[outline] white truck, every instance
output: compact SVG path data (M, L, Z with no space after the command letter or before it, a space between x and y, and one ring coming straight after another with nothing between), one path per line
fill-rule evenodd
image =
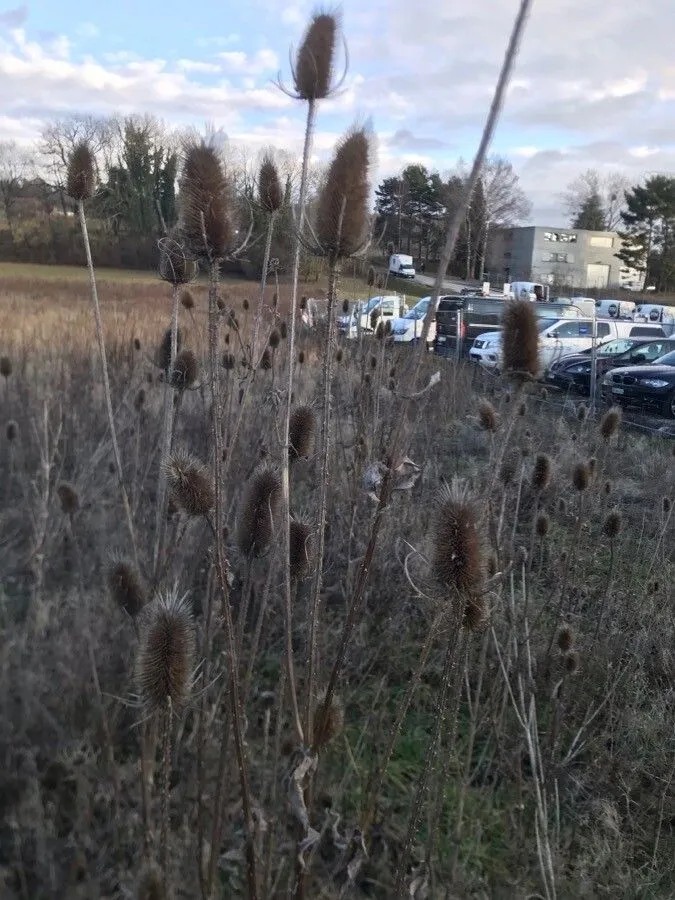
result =
M543 284L525 281L517 281L504 285L504 296L519 299L526 299L534 302L547 299L548 295L547 289ZM538 298L537 294L541 295Z
M390 257L388 270L389 274L398 277L414 279L416 274L413 262L413 258L411 255L399 254L395 254Z
M339 331L348 338L356 338L361 330L364 333L372 333L380 322L393 321L404 316L408 309L404 296L393 294L372 297L367 302L357 301L349 314L340 316L337 322Z

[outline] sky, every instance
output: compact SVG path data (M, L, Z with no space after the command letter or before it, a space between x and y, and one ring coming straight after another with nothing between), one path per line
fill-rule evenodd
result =
M314 5L303 0L249 0L241 5L209 0L169 5L165 0L116 0L98 4L72 0L32 0L20 6L0 4L0 140L35 141L44 122L74 113L112 114L151 113L172 124L221 127L232 142L257 150L269 145L300 152L306 110L276 87L277 76L289 82L289 52L298 45ZM566 225L561 193L574 177L589 168L623 172L636 183L648 174L675 173L675 20L671 0L592 2L588 0L535 0L501 120L490 151L510 158L533 205L532 224ZM344 0L341 6L349 67L340 94L320 105L314 149L317 158L328 158L337 138L353 123L370 118L379 141L375 182L415 161L447 174L460 158L470 161L475 151L517 7L517 0L474 0L469 4L448 0L418 5L407 0ZM343 52L337 66L341 75L346 60Z

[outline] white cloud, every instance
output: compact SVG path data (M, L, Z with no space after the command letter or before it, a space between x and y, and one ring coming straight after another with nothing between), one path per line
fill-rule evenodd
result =
M645 0L638 11L631 3L590 4L585 0L535 3L492 150L512 157L535 204L535 216L553 222L560 217L559 193L585 167L620 168L637 181L645 170L675 170L675 67L672 62L672 0ZM252 0L245 12L252 26L241 33L262 33L268 44L263 50L243 44L239 34L203 35L182 59L147 59L127 50L114 54L112 45L81 61L66 37L35 39L22 8L0 15L0 88L6 133L25 135L38 130L40 120L70 112L152 112L176 123L215 121L241 142L300 149L305 111L270 83L280 67L288 84L287 46L297 46L311 8L307 0ZM515 4L477 0L466 10L445 2L416 9L401 0L343 0L343 20L349 47L350 69L341 94L321 104L315 148L317 154L327 154L336 138L354 120L370 115L380 136L380 172L389 174L409 161L424 161L442 171L452 168L457 157L471 158L487 111L515 10ZM81 53L83 38L95 36L96 25L84 22L72 34Z

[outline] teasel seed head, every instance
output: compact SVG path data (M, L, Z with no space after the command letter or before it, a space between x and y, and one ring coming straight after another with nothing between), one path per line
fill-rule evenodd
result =
M590 472L587 463L582 462L578 462L573 469L572 478L572 482L575 489L581 492L585 491L588 487L590 479Z
M525 416L527 411L527 407L525 403L521 402L518 407L518 414L521 418Z
M478 406L478 416L480 427L489 432L495 432L499 425L499 417L492 403L485 399L480 399Z
M282 341L287 339L288 331L287 322L284 320L282 320L279 327L281 337Z
M370 365L371 369L376 369L378 364L378 361L376 356L375 355L371 355L370 360Z
M236 362L235 358L233 354L229 352L224 352L222 359L222 364L223 368L227 371L231 371L235 366Z
M469 631L474 633L483 631L488 625L490 618L490 609L485 595L477 595L467 601L464 612L464 627Z
M13 368L11 359L7 356L2 356L0 359L0 373L6 380L12 374Z
M602 526L603 534L611 540L615 540L618 536L622 527L622 519L621 514L618 509L613 509L606 516Z
M306 310L307 303L307 299L306 295L302 295L300 299L299 306L302 311Z
M122 558L113 558L109 563L107 568L106 579L110 596L118 606L133 618L137 616L146 603L147 599L145 590L140 575L135 567L129 560Z
M73 485L67 482L61 482L57 489L57 494L59 498L63 514L71 517L80 509L80 500L78 491Z
M610 495L612 491L612 485L611 481L607 480L604 485L603 487L603 491L606 496Z
M157 361L160 368L166 373L171 363L171 329L167 329L158 348ZM177 333L177 353L180 353L183 341L183 334L179 327Z
M506 302L502 320L503 369L506 375L518 384L537 378L539 371L539 359L538 354L539 336L537 315L530 301L515 299Z
M208 261L223 259L230 249L233 231L230 219L231 209L230 184L217 150L207 142L190 143L185 150L180 185L181 230L188 249L195 257Z
M141 620L141 638L138 660L138 676L140 693L149 714L164 710L169 699L174 710L182 708L188 700L194 670L196 644L194 622L191 608L187 595L180 597L175 591L160 595L144 608Z
M268 348L265 348L261 356L260 363L260 368L264 371L269 371L272 367L273 363L271 354Z
M351 130L338 145L328 171L324 187L319 196L316 229L318 240L323 251L332 263L353 255L361 249L365 242L369 225L368 206L370 191L369 173L372 162L372 138L365 128Z
M262 161L259 173L258 182L258 197L260 205L267 213L271 214L280 209L283 204L283 191L276 164L271 156L266 154Z
M574 647L574 633L571 627L567 623L560 628L557 637L557 643L559 650L563 653L569 652Z
M66 178L66 194L78 203L91 199L95 193L96 181L96 161L90 146L86 141L81 141L75 145L69 157Z
M302 580L307 574L310 566L310 553L311 531L310 527L305 523L296 519L292 519L290 523L290 550L289 559L290 573L293 580L298 581Z
M298 363L299 365L303 365L305 361L305 354L303 350L298 351Z
M6 425L6 437L8 442L13 443L17 439L19 432L19 428L17 422L14 420L9 420Z
M294 87L298 99L313 101L324 99L329 96L332 86L335 51L340 25L337 15L329 13L315 13L312 18L296 56L293 72Z
M622 412L620 408L615 406L609 409L602 418L599 427L599 431L603 440L607 442L617 433L620 427L622 419Z
M139 414L145 405L146 395L144 388L139 388L134 399L134 408Z
M594 476L597 466L597 458L593 456L588 459L587 465L591 476Z
M459 481L453 480L452 486L444 489L440 500L433 531L432 570L437 581L466 599L479 594L483 584L484 563L479 508L475 498Z
M244 298L242 302L242 309L246 312L249 310L250 306L248 298Z
M367 278L367 286L372 287L375 282L375 271L372 265L368 267Z
M563 662L566 673L572 676L578 673L580 662L580 658L577 652L573 650L565 654Z
M238 524L237 541L240 551L246 555L261 556L268 548L274 536L278 508L281 495L281 482L277 471L266 466L253 476L245 492Z
M349 311L349 303L348 299L344 298L342 302L342 312L346 315Z
M561 497L558 501L558 510L561 515L565 515L567 512L567 503L565 499Z
M317 706L314 721L314 731L312 743L313 749L317 751L326 746L342 733L344 723L344 710L340 699L333 693L330 706L324 717L322 709L327 694L322 689L317 698Z
M180 299L181 304L186 311L193 310L195 306L195 302L192 294L188 289L182 292Z
M297 407L292 411L289 424L289 459L294 460L301 458L308 458L311 454L313 449L316 427L316 415L311 406L303 405Z
M336 361L337 363L341 363L343 358L343 352L342 348L338 348L336 352Z
M184 390L192 387L197 380L199 369L196 357L193 351L187 349L181 351L176 358L170 376L170 382L171 386L178 390Z
M539 494L545 491L550 484L552 475L552 459L546 454L538 454L535 458L532 474L532 487L535 492Z
M176 451L170 456L165 464L170 494L177 506L190 517L208 516L215 503L215 495L211 477L207 469L200 460L186 452Z
M175 287L192 282L196 278L198 267L196 262L191 256L191 252L186 248L183 236L175 229L171 234L160 239L158 243L160 249L159 272L161 278Z
M278 330L275 327L271 332L269 336L268 343L269 347L273 350L277 348L281 341L281 336Z
M549 517L544 511L538 514L535 525L537 537L544 539L548 535L550 528L550 521Z
M580 403L577 407L576 411L576 415L578 422L583 422L587 419L588 413L588 406L584 403Z
M672 503L670 497L664 496L662 499L662 507L663 515L667 517L670 512Z

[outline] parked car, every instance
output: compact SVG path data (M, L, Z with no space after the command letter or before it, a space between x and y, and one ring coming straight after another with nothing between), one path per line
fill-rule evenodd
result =
M675 338L655 340L632 338L621 338L604 344L597 348L596 365L596 376L598 384L609 370L620 366L650 363L671 350L675 350ZM579 353L567 355L552 364L546 375L547 383L562 390L571 390L589 395L592 368L591 359L591 347Z
M567 355L589 349L592 345L593 319L583 319L559 318L552 320L543 316L539 318L539 354L541 373L546 373L550 367ZM489 337L485 334L479 335L477 339L482 345L473 344L470 351L470 358L491 367L498 367L501 350L501 333L497 331L496 336ZM632 328L632 323L612 320L597 320L596 325L597 343L601 345L607 341L621 337Z
M431 301L431 296L420 299L403 317L393 319L391 327L395 342L415 343L421 335L425 317ZM428 346L434 344L436 333L436 322L434 316L431 321L427 339ZM444 301L447 297L439 297L439 302Z
M650 364L613 368L603 377L602 390L604 398L610 402L627 406L635 406L656 411L669 418L675 418L675 350L672 350Z

